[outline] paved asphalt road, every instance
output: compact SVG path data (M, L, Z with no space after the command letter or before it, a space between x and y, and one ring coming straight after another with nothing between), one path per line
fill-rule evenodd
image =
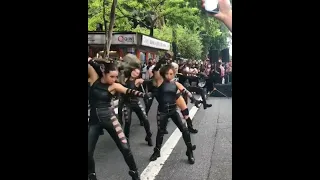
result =
M205 111L202 107L196 113L193 119L194 125L199 130L198 134L192 136L192 142L198 146L194 153L197 162L193 165L187 164L187 157L185 154L186 148L182 138L177 143L169 157L154 180L232 180L232 99L210 97L208 102L214 105ZM105 135L101 136L98 142L95 153L96 169L97 176L99 180L132 180L128 173L128 168L120 152L106 130ZM133 117L130 137L131 135L130 143L140 174L148 166L150 157L153 151L153 147L149 147L144 140L145 134L144 128L140 126L137 116L133 113ZM149 114L149 118L151 125L151 129L154 135L152 138L155 144L156 124L156 109L157 103L155 100ZM175 124L170 120L168 127L169 134L164 137L164 144L176 128ZM189 110L194 106L192 104L188 104ZM141 180L146 180L149 178L144 178Z

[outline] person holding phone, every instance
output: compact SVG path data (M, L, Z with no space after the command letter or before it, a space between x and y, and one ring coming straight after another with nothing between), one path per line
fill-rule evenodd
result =
M202 0L202 7L211 15L225 24L230 31L232 32L232 12L231 7L230 0L206 0ZM218 3L218 9L214 9L214 8L211 10L211 6L216 6L215 3L217 1ZM209 5L210 7L208 7Z

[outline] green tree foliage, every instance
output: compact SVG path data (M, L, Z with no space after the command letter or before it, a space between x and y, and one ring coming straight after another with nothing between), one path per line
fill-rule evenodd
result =
M96 29L96 25L99 23L104 24L103 19L103 0L89 0L88 3L88 30L91 31L95 31ZM121 13L116 8L116 19L115 24L114 31L130 31L132 28L131 22L126 18L122 17L121 19ZM106 8L106 15L109 16L111 10L112 0L105 0L107 1ZM118 0L118 5L116 6L122 5L120 4L124 2L127 0ZM109 17L106 17L106 20L109 21ZM104 29L105 31L105 26Z
M227 38L229 34L229 30L219 21L213 18L208 16L205 12L202 11L200 15L201 17L201 23L200 28L202 40L203 45L201 58L203 59L206 58L208 53L210 49L216 50L220 50L225 49L228 45Z
M179 51L183 57L188 58L195 59L199 59L201 58L202 48L202 39L199 35L199 33L196 33L191 30L181 26L178 26L177 29L177 44Z
M224 49L227 45L227 40L228 32L226 28L221 28L221 23L211 17L208 17L201 8L201 1L197 0L118 0L118 3L116 11L116 18L114 30L119 32L126 31L130 31L142 33L172 43L173 39L173 29L177 37L175 37L178 49L182 56L188 58L203 58L207 55L210 48L215 49ZM88 0L88 30L92 31L96 29L96 24L99 23L103 24L103 19L102 10L103 0ZM112 0L107 0L106 15L110 14Z

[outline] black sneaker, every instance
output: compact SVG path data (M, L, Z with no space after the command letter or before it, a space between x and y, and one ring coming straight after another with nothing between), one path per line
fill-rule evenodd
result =
M129 174L132 178L132 180L140 180L140 179L138 171L135 171L131 170L130 169Z
M153 146L152 137L151 139L152 134L151 133L146 136L145 141L147 141L148 145L149 146Z
M189 132L194 134L198 133L198 130L191 127L188 127Z
M154 153L151 155L150 160L151 161L155 161L159 156L160 158L160 149L156 148L154 148Z
M204 107L202 108L207 109L208 107L212 107L212 104L206 104L202 106Z

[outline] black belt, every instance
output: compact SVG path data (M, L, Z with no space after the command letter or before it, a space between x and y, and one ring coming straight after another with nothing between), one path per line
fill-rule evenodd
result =
M161 106L159 105L158 107L163 107L161 109L159 108L158 109L159 112L170 113L168 112L176 111L177 107L176 103L172 104L167 103L169 104L165 104Z
M110 103L109 105L105 105L93 106L89 106L93 109L98 109L103 108L101 109L105 108L113 107L112 106Z

